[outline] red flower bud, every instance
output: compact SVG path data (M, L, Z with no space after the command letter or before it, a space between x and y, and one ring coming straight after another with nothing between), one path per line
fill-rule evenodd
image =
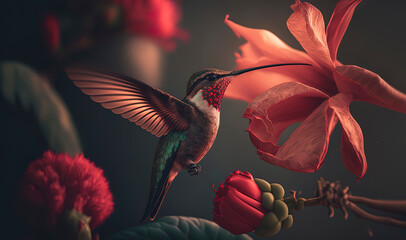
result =
M225 182L220 185L214 200L213 221L234 234L241 234L253 231L253 230L259 226L263 217L268 210L263 207L261 203L261 191L255 182L251 174L247 172L242 172L237 170L228 177Z

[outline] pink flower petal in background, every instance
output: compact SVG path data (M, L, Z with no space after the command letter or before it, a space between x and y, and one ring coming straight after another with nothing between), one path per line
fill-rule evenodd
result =
M337 51L340 43L346 31L353 14L356 7L362 0L339 0L337 3L326 30L327 41L331 57L333 62L335 62L337 58Z
M308 54L316 61L320 64L329 69L332 69L334 65L333 65L328 48L324 22L323 17L320 11L312 5L306 2L302 3L298 0L297 0L295 4L291 6L294 11L287 21L288 28ZM326 79L327 81L332 79Z
M334 74L334 78L340 91L353 94L355 101L366 101L386 108L404 113L406 113L406 94L403 93L397 90L384 81L380 76L366 69L357 66L349 65L336 67Z
M354 174L360 179L365 173L367 169L367 165L366 158L364 152L364 141L362 131L359 125L351 115L349 109L349 105L352 100L352 96L347 94L339 94L334 97L330 99L330 108L333 109L340 122L342 126L342 134L341 151L345 166Z

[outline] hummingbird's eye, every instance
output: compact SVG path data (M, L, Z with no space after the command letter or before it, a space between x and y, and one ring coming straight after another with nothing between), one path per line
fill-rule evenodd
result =
M217 80L217 75L213 73L209 73L211 74L206 75L206 79L209 81L213 81Z

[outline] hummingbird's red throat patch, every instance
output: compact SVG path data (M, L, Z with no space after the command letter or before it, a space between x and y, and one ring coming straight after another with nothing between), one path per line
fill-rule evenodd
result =
M211 105L219 111L220 111L221 102L225 92L228 86L231 81L232 77L226 77L221 81L217 82L210 86L207 86L202 89L202 98L207 101L209 105Z

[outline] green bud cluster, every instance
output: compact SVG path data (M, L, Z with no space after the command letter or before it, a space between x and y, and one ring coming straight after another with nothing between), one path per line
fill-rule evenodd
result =
M284 202L283 197L285 193L284 188L280 184L274 183L271 184L262 179L256 178L254 180L262 192L262 204L265 208L269 210L264 216L259 226L255 230L255 235L262 237L266 237L275 235L283 228L287 229L291 227L293 223L293 218L290 212L288 205Z

